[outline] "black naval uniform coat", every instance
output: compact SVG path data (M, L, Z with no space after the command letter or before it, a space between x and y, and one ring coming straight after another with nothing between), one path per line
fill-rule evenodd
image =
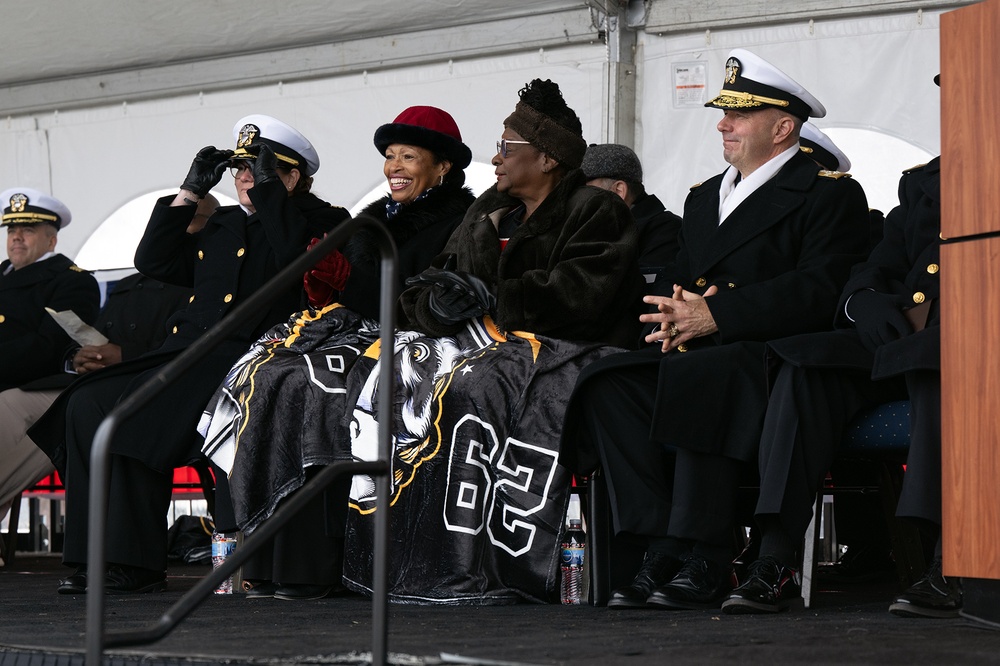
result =
M911 370L940 370L940 330L937 303L940 293L940 157L926 164L904 172L899 184L899 204L886 217L882 239L867 259L853 268L835 312L836 331L772 342L770 348L780 359L805 367L851 368L871 373L873 379L889 378ZM873 354L862 345L852 324L845 314L845 304L852 294L865 288L889 295L902 311L926 302L931 303L927 325L924 329L882 346Z
M126 395L138 387L304 251L311 238L321 236L349 215L345 209L334 207L311 194L288 197L283 185L277 181L249 190L257 212L249 217L239 206L219 207L199 233L186 233L196 206L170 206L173 194L158 200L136 252L135 265L143 274L169 284L193 289L194 293L186 307L175 312L167 321L168 334L161 347L139 358L85 376L62 394L28 434L59 466L64 438L66 404L76 391L114 375L134 375ZM163 404L171 404L170 409L151 408L122 424L111 452L137 458L152 468L167 472L201 452L193 431L207 402L233 363L265 330L301 306L303 289L297 283L219 346L163 395Z
M290 197L277 180L249 190L257 212L249 216L238 206L219 208L198 234L185 232L196 206L170 206L173 195L158 200L136 253L136 267L145 274L168 283L192 287L195 294L189 305L169 318L170 333L161 348L135 360L86 375L64 392L28 434L58 465L65 450L67 489L67 525L63 560L72 563L86 562L88 463L92 437L100 421L100 413L156 375L162 367L305 250L311 237L319 237L349 215L344 209L333 207L310 194ZM162 519L169 503L171 470L200 456L200 439L194 430L206 404L234 362L268 328L302 305L301 283L291 286L273 305L261 308L259 314L134 416L122 422L111 445L112 463L108 524L108 561L151 569L163 569L166 555L166 526Z
M938 304L940 293L940 163L937 157L926 165L905 171L899 182L899 204L886 217L883 238L864 262L855 266L839 300L835 316L837 330L772 341L769 345L769 363L775 366L782 361L800 368L843 370L836 379L819 377L796 384L797 397L782 396L778 385L772 401L806 405L823 402L829 415L819 419L807 409L799 409L794 432L779 420L769 420L761 448L761 491L757 514L779 514L790 529L804 529L819 479L824 476L850 419L863 408L908 396L911 401L911 437L906 474L896 514L940 522L940 324ZM852 294L867 288L889 296L904 311L928 303L925 328L878 347L873 353L864 347L844 308ZM788 478L785 469L798 468L798 477ZM808 440L808 451L799 451L801 440Z
M719 225L719 189L723 173L693 187L686 201L680 236L680 250L672 273L654 287L653 293L670 296L674 282L699 295L715 284L720 292L705 299L719 329L715 334L690 341L676 350L663 354L658 343L638 351L609 356L584 369L573 398L592 375L636 366L657 365L657 383L646 390L655 392L655 405L650 426L650 439L665 445L747 461L755 457L768 396L764 357L766 342L792 333L826 329L850 267L864 257L869 210L864 192L856 182L843 174L826 172L801 153L796 153L773 177L745 200ZM581 439L574 430L583 401L573 400L568 410L561 460L577 472L587 472L599 463L596 451L574 450Z
M193 293L190 289L164 283L135 272L116 281L92 326L121 348L122 361L132 360L160 346L167 335L166 321L170 315L187 305ZM48 390L65 388L81 376L70 372L60 372L59 374L47 376L20 387L24 390ZM65 350L66 361L71 360L71 356L80 346L74 343Z
M46 306L56 311L73 310L85 323L93 323L100 305L100 292L96 279L89 273L79 268L61 253L17 270L4 274L10 263L8 259L0 263L0 355L4 359L0 368L0 390L18 387L43 377L63 372L65 355L73 341L45 311Z

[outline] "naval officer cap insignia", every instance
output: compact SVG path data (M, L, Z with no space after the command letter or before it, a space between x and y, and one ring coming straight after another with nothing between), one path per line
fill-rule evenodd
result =
M274 152L280 166L297 169L305 176L312 176L320 166L319 155L309 140L299 132L284 122L263 114L253 114L240 119L233 128L233 134L236 146L232 159L236 161L241 160L255 159L257 151L254 149L261 144L267 144Z
M812 95L789 76L762 58L744 49L733 49L727 61L723 87L718 96L707 102L705 106L726 109L752 109L766 107L779 108L801 119L825 117L825 107Z
M802 126L799 139L800 150L805 153L824 169L831 171L848 172L851 167L851 162L839 147L824 133L809 122L805 122Z
M63 228L69 224L72 217L68 208L59 200L38 190L25 187L14 187L6 190L0 194L0 202L3 206L1 226L47 224L59 229Z

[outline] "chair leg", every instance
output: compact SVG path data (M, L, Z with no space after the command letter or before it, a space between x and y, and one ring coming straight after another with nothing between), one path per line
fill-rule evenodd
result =
M588 480L588 512L589 532L587 540L587 546L590 565L590 596L591 606L606 606L610 595L609 585L610 575L610 549L611 531L609 515L609 498L601 470L596 470Z
M210 469L209 464L207 460L200 459L191 463L190 466L195 469L198 475L201 488L210 515L215 516L215 480Z
M17 543L22 494L19 494L12 500L9 511L8 529L6 534L2 537L2 555L5 566L10 566L14 559Z
M806 530L803 546L803 559L801 575L801 594L805 608L811 608L814 583L817 570L817 555L819 548L819 534L820 518L823 507L823 494L821 490L814 501L812 518Z

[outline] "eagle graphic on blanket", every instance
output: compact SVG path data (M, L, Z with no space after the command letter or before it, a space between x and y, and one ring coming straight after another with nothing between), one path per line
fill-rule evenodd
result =
M562 417L577 375L585 365L619 349L499 330L488 317L472 321L454 337L430 337L406 329L395 333L391 493L390 600L401 603L470 604L505 604L523 601L554 602L558 599L559 544L569 494L570 474L557 463ZM313 317L297 317L261 340L230 373L234 383L221 387L203 424L219 433L229 432L228 445L215 446L213 460L232 451L231 481L238 519L254 526L272 513L279 499L303 484L305 464L327 464L337 459L372 460L377 458L378 367L382 356L375 322L364 322L347 308L335 308ZM344 583L356 591L370 593L376 487L372 478L357 474L352 481L345 550ZM343 357L322 380L342 393L318 389L314 370L331 355ZM307 402L283 411L260 403ZM270 386L269 373L282 375L279 388ZM296 434L309 440L308 446L293 442ZM288 358L295 353L303 357L294 365Z

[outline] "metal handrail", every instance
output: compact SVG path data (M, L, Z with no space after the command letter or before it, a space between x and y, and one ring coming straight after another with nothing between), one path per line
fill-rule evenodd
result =
M258 312L261 306L272 302L291 284L364 225L374 230L381 254L380 341L383 361L380 365L379 384L385 395L392 395L394 378L392 358L395 317L397 254L395 243L383 225L370 216L360 216L341 223L315 246L292 262L159 371L136 391L121 401L103 420L95 435L91 457L91 479L89 493L88 576L100 584L87 585L86 663L91 666L101 666L104 645L132 645L156 641L169 632L278 530L296 511L321 492L338 476L348 473L366 473L375 477L376 495L373 571L373 623L372 652L373 664L386 664L388 631L388 567L392 400L380 400L378 408L378 460L374 462L340 462L329 465L294 494L242 544L240 548L190 590L151 628L105 635L105 594L103 582L106 567L105 550L111 439L120 423L146 404Z

